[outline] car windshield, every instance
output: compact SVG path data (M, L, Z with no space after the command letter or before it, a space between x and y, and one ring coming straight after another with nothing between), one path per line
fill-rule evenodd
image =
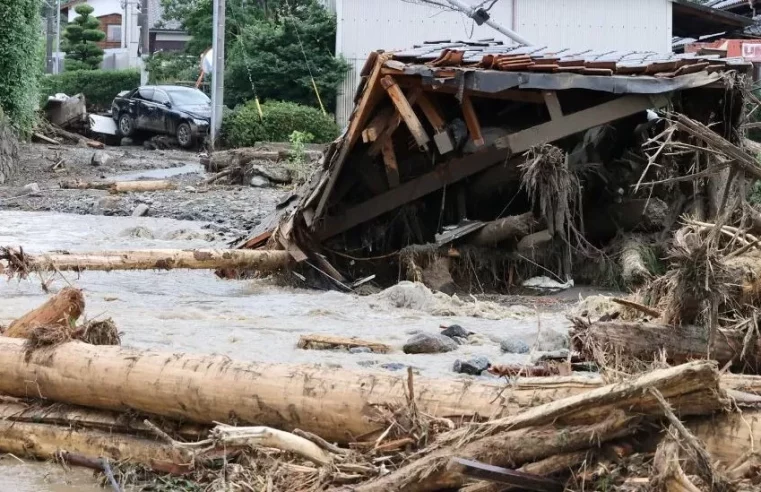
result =
M210 100L202 91L191 89L168 89L166 91L176 106L185 106L206 105L210 104Z

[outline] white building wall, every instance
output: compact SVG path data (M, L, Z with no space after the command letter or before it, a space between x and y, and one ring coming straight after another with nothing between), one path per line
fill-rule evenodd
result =
M536 45L559 49L613 51L646 51L671 52L672 19L671 0L499 0L490 12L492 19L518 32ZM424 41L443 40L475 40L489 38L511 41L488 26L478 26L464 15L409 0L323 0L329 8L334 4L338 22L336 51L350 63L351 70L339 92L336 115L339 125L345 125L353 109L353 97L359 81L359 73L369 53L379 49L389 50L409 48Z

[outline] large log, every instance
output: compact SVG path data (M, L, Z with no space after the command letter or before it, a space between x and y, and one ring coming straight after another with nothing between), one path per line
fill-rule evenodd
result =
M159 180L149 181L136 181L114 182L108 189L110 193L147 192L169 190L176 188L172 182L164 180Z
M199 249L195 250L163 250L109 251L57 254L46 254L26 257L28 270L78 271L89 270L108 271L131 270L146 270L199 269L206 270L243 268L256 270L266 273L274 272L287 266L290 261L290 256L286 251L270 250L232 250Z
M589 358L593 360L596 349L600 349L605 353L646 361L659 360L665 352L667 362L678 364L688 360L709 358L723 366L729 363L737 369L749 369L757 372L761 367L761 339L751 343L742 359L745 335L738 331L722 331L715 338L709 353L707 329L703 327L690 325L672 326L651 323L612 321L610 322L596 322L584 327L577 326L573 336L575 347Z
M161 444L154 439L148 439L116 433L43 424L18 422L3 420L0 424L0 450L4 453L12 453L18 456L27 456L46 460L55 459L58 453L62 450L92 458L104 457L116 461L123 461L144 465L156 471L175 473L189 472L191 468L190 460L180 450L169 445Z
M515 239L519 240L533 232L539 226L540 222L535 219L532 213L527 213L520 215L507 217L489 222L481 229L472 236L469 242L477 246L492 247L504 241Z
M686 424L690 429L703 444L714 462L718 463L719 468L731 472L739 468L747 460L753 462L754 457L756 465L761 464L753 454L758 452L761 441L761 410L756 409L746 410L739 412L725 413L691 421ZM733 478L745 478L740 475Z
M23 340L0 337L0 394L22 397L33 396L55 401L118 411L134 410L167 417L209 424L234 420L242 425L265 425L286 430L298 428L332 441L347 442L359 437L379 434L386 426L374 412L374 404L405 404L405 378L381 373L365 373L301 366L235 362L224 356L206 356L134 350L113 346L93 346L77 342L34 350L26 363ZM492 418L515 414L521 410L596 387L600 383L582 378L537 378L509 386L464 381L417 378L415 384L418 406L423 412L441 417L475 419Z
M85 300L81 290L68 287L63 289L56 295L52 297L41 306L12 322L3 334L8 337L19 338L27 338L35 328L43 326L45 327L60 326L67 328L73 327L73 322L80 317L85 307Z

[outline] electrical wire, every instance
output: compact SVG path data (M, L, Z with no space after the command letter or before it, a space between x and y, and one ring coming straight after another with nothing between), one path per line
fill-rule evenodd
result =
M306 54L299 30L298 24L294 21L294 28L301 50L302 54L304 58L307 69L308 69L313 88L323 114L328 114L325 108L313 75L309 60ZM285 0L287 6L290 11L293 11L290 4L289 0Z

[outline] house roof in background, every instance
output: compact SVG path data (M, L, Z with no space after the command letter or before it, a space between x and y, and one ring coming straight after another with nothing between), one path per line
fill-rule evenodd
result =
M747 17L735 14L707 6L698 4L689 0L673 0L673 35L680 37L698 37L726 31L742 30L753 24L753 20Z

